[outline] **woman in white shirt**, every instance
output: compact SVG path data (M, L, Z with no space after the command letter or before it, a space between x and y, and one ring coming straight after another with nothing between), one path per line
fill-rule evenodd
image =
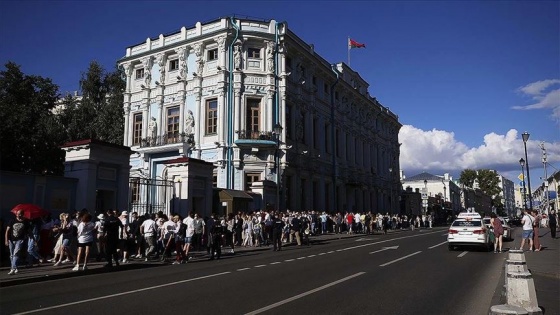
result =
M94 241L95 224L91 221L92 217L89 213L85 213L82 217L80 222L78 226L78 230L77 234L78 238L78 252L76 262L76 266L71 271L78 271L82 254L84 254L83 269L81 270L87 270L87 264L89 257L89 253Z

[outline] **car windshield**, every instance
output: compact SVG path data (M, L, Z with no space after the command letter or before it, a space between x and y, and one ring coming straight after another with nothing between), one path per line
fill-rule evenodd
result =
M482 221L478 220L473 220L469 221L465 220L460 220L462 221L454 221L452 224L452 226L459 227L478 227L482 226Z

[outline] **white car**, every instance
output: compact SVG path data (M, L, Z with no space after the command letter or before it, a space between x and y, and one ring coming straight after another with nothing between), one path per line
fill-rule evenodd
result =
M493 248L493 244L490 239L489 234L489 230L484 223L480 214L473 212L465 212L459 214L456 220L453 221L448 231L448 246L449 250L454 250L455 247L466 246L478 246L482 247L486 250L490 250Z
M503 217L498 217L500 220L502 224L504 231L503 240L507 240L509 241L513 240L514 231L513 227L509 225ZM483 220L484 224L490 229L490 217L485 217Z

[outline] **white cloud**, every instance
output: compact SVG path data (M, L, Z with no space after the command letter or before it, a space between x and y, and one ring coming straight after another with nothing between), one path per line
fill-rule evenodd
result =
M405 125L400 129L399 140L401 144L400 166L405 172L406 176L413 176L422 171L433 172L438 175L446 172L457 175L464 169L479 169L483 168L494 169L505 175L510 172L512 174L520 172L519 158L524 156L524 150L520 133L514 129L509 130L505 135L491 133L484 136L483 142L480 146L471 148L454 138L454 133L436 129L425 131L410 125ZM542 154L540 148L541 141L528 139L527 147L529 160L533 162L531 169L541 167L541 160ZM545 143L549 163L555 163L560 161L560 142Z
M533 103L528 105L523 105L513 106L512 109L521 110L550 109L552 110L551 117L558 122L560 122L560 87L560 79L549 79L531 83L525 86L518 88L517 91L526 96L530 97Z

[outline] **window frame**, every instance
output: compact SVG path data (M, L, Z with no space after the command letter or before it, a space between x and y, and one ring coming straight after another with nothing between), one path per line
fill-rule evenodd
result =
M212 98L205 101L205 118L206 116L205 123L206 123L205 130L205 135L214 135L218 133L218 102L217 98ZM215 108L211 108L211 103L215 103Z
M180 138L180 121L181 123L180 114L180 106L170 106L166 108L166 129L167 143L175 143L179 142ZM170 115L170 111L177 111L177 115ZM171 118L175 120L170 123ZM174 126L171 129L170 126Z
M179 59L177 58L175 59L170 59L168 65L169 63L168 71L170 72L179 70Z
M140 145L142 140L143 117L143 113L136 113L134 114L133 115L133 131L132 135L133 135L132 141L132 145L135 146L136 145Z
M206 59L208 62L218 60L219 57L218 48L214 48L212 49L208 49L207 52L207 57Z
M250 139L258 139L261 131L261 110L262 98L247 98L246 103L246 112L245 116L246 120L246 135L250 135ZM257 105L256 112L252 105L256 104ZM255 124L255 119L257 120ZM256 125L256 131L255 127Z
M135 79L138 80L143 79L145 75L145 70L144 68L140 68L135 70Z

